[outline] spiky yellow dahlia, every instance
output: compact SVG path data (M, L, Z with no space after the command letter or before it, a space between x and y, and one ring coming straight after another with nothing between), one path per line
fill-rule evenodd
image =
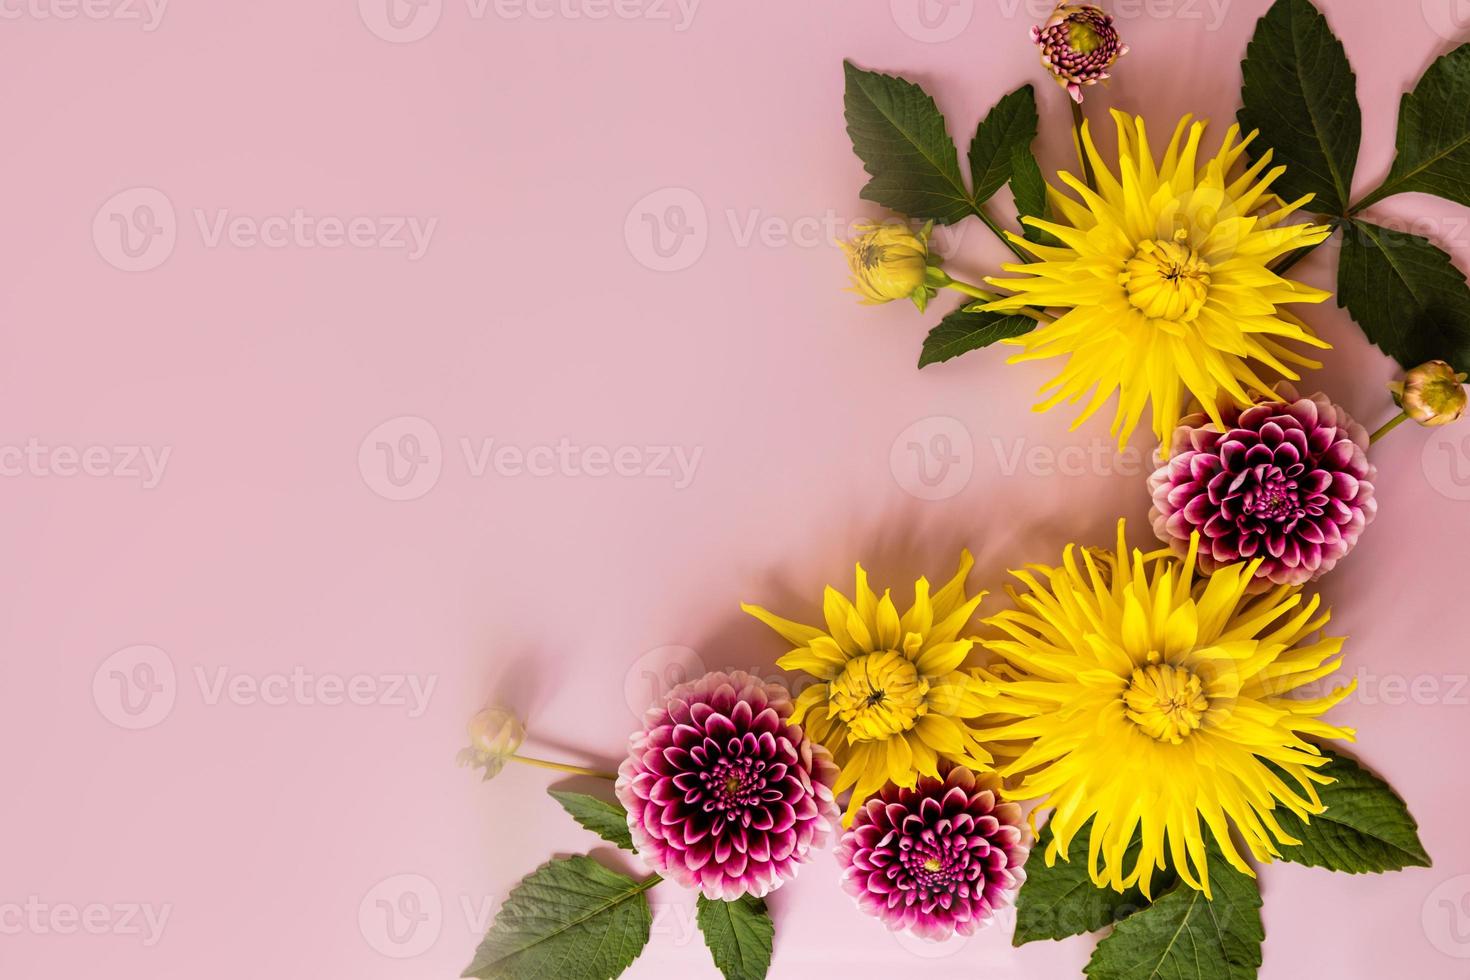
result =
M764 622L796 648L777 661L782 669L806 672L818 681L797 695L792 721L805 724L808 735L829 749L841 771L834 792L854 791L843 824L848 824L865 799L889 782L911 789L921 774L940 779L940 758L973 770L989 770L991 759L967 724L985 711L994 684L963 668L976 639L962 636L985 593L966 597L965 584L974 559L964 550L957 575L931 597L927 579L917 580L913 606L900 616L888 589L880 599L869 586L865 570L858 564L853 602L829 585L824 596L825 630L783 619L758 606L743 604L742 609Z
M1067 356L1065 368L1044 387L1040 411L1091 395L1075 424L1080 424L1117 393L1112 433L1125 443L1151 401L1153 430L1165 450L1190 394L1212 413L1227 395L1243 408L1270 388L1256 372L1259 365L1295 381L1299 376L1287 365L1320 366L1290 348L1287 342L1329 348L1283 305L1322 302L1331 294L1276 275L1267 265L1286 252L1323 241L1331 232L1327 225L1283 224L1311 195L1285 205L1268 189L1286 168L1269 166L1270 150L1235 178L1230 173L1256 134L1239 141L1239 126L1231 126L1219 153L1200 164L1197 160L1205 124L1186 116L1178 123L1162 161L1154 161L1142 119L1114 111L1120 149L1117 174L1105 164L1084 124L1081 145L1096 175L1096 191L1066 171L1057 176L1078 198L1049 187L1048 198L1056 220L1024 219L1058 239L1060 245L1042 245L1009 236L1039 261L1002 267L1025 278L993 277L986 280L1015 294L988 304L984 309L1011 312L1027 306L1065 309L1055 321L1007 342L1025 347L1011 361Z
M1296 844L1274 816L1279 806L1305 820L1325 809L1315 787L1334 781L1316 771L1328 761L1305 737L1352 739L1353 731L1324 723L1319 717L1355 689L1355 681L1318 698L1304 697L1302 689L1335 673L1343 640L1317 635L1329 617L1296 586L1280 586L1262 595L1246 595L1258 563L1228 565L1205 579L1196 579L1197 536L1184 560L1166 550L1128 553L1121 521L1114 554L1067 547L1060 567L1032 566L1015 574L1029 591L1013 595L1017 607L985 620L1007 637L984 643L1002 661L992 668L1003 679L996 699L1005 718L978 732L983 739L1022 744L1024 750L1000 772L1020 780L1011 797L1042 800L1037 810L1052 810L1048 865L1069 856L1070 842L1090 819L1086 851L1093 882L1120 891L1136 884L1148 895L1154 869L1172 868L1188 885L1209 895L1205 835L1212 836L1228 862L1244 874L1254 874L1232 841L1232 825L1257 861L1279 856L1277 844ZM1125 856L1133 840L1142 841L1136 856Z

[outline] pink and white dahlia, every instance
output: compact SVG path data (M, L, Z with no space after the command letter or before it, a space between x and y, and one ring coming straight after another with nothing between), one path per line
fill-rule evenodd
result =
M1064 2L1059 4L1044 25L1031 27L1031 40L1040 47L1042 64L1049 69L1075 102L1083 102L1082 88L1108 78L1113 63L1130 49L1121 40L1111 16L1095 5Z
M844 869L843 884L862 910L884 921L892 931L907 930L926 939L944 939L956 933L968 935L987 922L994 912L1010 904L1025 878L1024 863L1030 851L1020 806L998 800L999 780L992 774L979 776L964 768L952 767L944 778L921 777L914 788L904 790L890 783L880 793L868 799L838 846L838 861Z
M788 723L793 707L788 689L741 672L715 672L673 688L664 703L647 711L645 729L631 737L629 757L620 766L615 792L627 811L630 829L639 853L658 873L714 899L729 900L748 894L761 897L795 875L799 865L826 842L839 817L831 789L838 773L825 749L808 739L800 726Z
M1356 544L1364 527L1373 520L1377 510L1373 484L1377 469L1367 460L1368 432L1321 393L1302 399L1286 384L1277 388L1281 400L1222 411L1223 428L1199 415L1187 417L1174 433L1171 458L1155 460L1158 467L1148 481L1153 503L1150 517L1156 534L1182 556L1187 553L1192 532L1200 533L1199 564L1206 571L1241 561L1264 559L1256 574L1258 583L1300 584L1326 573Z

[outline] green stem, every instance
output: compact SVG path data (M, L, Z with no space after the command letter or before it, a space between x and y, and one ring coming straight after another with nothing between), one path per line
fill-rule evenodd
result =
M977 205L974 210L982 221L991 231L1021 262L1028 263L1034 260L1027 254L1009 238L996 222L984 211L983 207Z
M1369 441L1370 445L1375 443L1409 418L1407 411L1401 411L1398 415L1391 419L1371 434Z
M988 291L969 283L953 279L946 274L942 274L944 278L942 285L972 297L990 302L1005 298L1000 294ZM1041 311L1028 307L1023 307L1015 312L1029 317L1043 324L1052 322L1053 318Z
M512 754L510 759L532 766L579 775L588 776L611 780L615 780L619 777L614 773L533 758L517 754Z
M1388 184L1384 183L1361 199L1348 207L1346 213L1350 216L1355 215L1364 209L1395 193Z
M640 893L648 890L660 883L663 879L661 875L655 873L648 878L638 883L638 887L635 890L634 894Z

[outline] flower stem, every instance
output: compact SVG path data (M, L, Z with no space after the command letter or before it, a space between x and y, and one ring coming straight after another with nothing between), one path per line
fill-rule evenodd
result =
M638 883L635 893L646 891L663 881L662 875L655 873L648 878Z
M617 780L617 774L588 768L533 758L517 754L513 754L510 758L515 761L542 768L560 771L578 775L588 776L612 780Z
M1032 257L1028 255L1010 239L995 221L984 211L983 207L977 205L974 210L981 220L1002 243L1020 260L1027 263L1032 262Z
M1004 298L1002 295L988 291L968 283L954 279L946 274L943 285L969 296L985 301L991 302ZM1052 322L1053 318L1041 311L1028 307L1023 307L1015 312L1036 320L1041 324L1046 324Z
M1381 426L1371 434L1369 441L1370 445L1374 444L1391 431L1410 417L1406 411L1401 411L1399 414Z
M1083 174L1084 181L1089 188L1096 190L1096 177L1090 160L1085 150L1082 135L1083 126L1085 120L1081 104L1074 100L1069 99L1071 107L1074 140Z

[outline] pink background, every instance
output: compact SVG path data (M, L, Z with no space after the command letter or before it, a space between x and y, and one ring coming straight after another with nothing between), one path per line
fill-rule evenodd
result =
M3 91L0 419L3 668L0 731L6 750L0 894L0 972L9 977L456 977L510 886L550 855L596 845L543 794L550 774L517 766L489 785L453 765L468 716L489 700L525 713L536 753L611 767L653 684L673 661L769 669L781 642L736 609L742 598L814 618L824 582L848 583L854 559L906 596L914 575L947 576L962 544L978 554L972 585L1000 592L1007 566L1052 559L1066 540L1105 542L1119 514L1146 540L1146 498L1137 455L1114 458L1102 422L1068 434L1066 416L1028 411L1051 365L1004 366L997 351L915 371L930 313L855 305L830 229L879 212L856 197L864 178L842 128L840 59L902 72L929 86L964 144L983 110L1024 80L1038 83L1047 169L1066 165L1065 103L1024 40L1037 0L961 0L923 29L913 0L706 0L688 21L669 0L566 0L527 7L432 0L395 32L380 0L169 3L152 31L112 0L81 9L59 0L4 7ZM1336 717L1360 730L1359 756L1390 778L1417 814L1435 869L1359 879L1284 864L1265 869L1266 977L1470 976L1470 845L1463 761L1470 722L1462 604L1470 445L1409 426L1378 448L1380 515L1355 554L1323 584L1363 689ZM1078 976L1092 939L1010 948L1010 922L947 947L900 941L852 908L825 853L771 900L779 931L772 976ZM1145 110L1159 131L1188 109L1228 124L1238 101L1240 55L1265 0L1135 0L1114 5L1133 51L1087 108ZM1365 111L1360 193L1388 170L1398 96L1463 32L1451 0L1331 0L1324 7L1351 54ZM1313 380L1371 426L1387 417L1391 366L1330 303L1306 315L1337 347ZM667 885L655 891L655 933L630 977L715 976L692 922L692 896ZM1470 263L1470 212L1425 198L1397 197L1373 210L1433 237ZM341 227L254 242L252 224L299 209L314 219L364 219L357 245L330 247ZM994 270L1004 250L973 220L958 229L956 274ZM378 244L401 216L437 222L422 256ZM425 460L401 491L389 481L379 443ZM664 264L653 248L647 220L694 231ZM690 481L662 474L661 446L699 454ZM473 454L489 439L530 455L502 458L476 476ZM155 487L127 459L143 448L168 461ZM1299 267L1312 283L1331 285L1332 249ZM160 936L124 912L130 904L169 914ZM68 914L92 914L98 935L67 934ZM221 240L211 234L220 212L249 220ZM407 675L430 695L420 711L397 684ZM130 260L114 217L136 221ZM280 688L296 669L327 687ZM91 446L92 472L66 476ZM150 680L155 701L119 679Z

